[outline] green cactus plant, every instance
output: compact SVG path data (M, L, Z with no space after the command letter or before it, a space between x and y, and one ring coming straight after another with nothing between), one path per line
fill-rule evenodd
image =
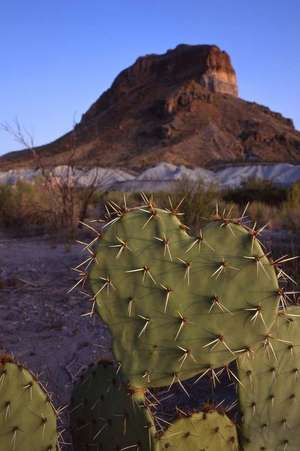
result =
M253 348L251 354L238 358L238 377L241 382L239 386L239 397L240 407L243 415L240 433L240 441L245 451L267 450L271 451L298 451L300 447L300 383L300 306L290 306L280 313L271 331L268 339L257 348Z
M120 374L116 374L116 367L110 362L101 361L86 371L73 391L71 407L71 423L74 451L82 451L88 449L93 449L117 451L132 449L138 451L163 451L168 448L177 451L203 449L207 451L230 451L237 450L237 435L235 426L226 415L210 408L205 412L194 413L177 419L171 423L166 431L158 434L155 427L155 413L151 412L147 405L143 392L130 392L123 383Z
M125 387L113 364L109 362L100 362L87 370L73 391L71 406L71 428L73 440L74 450L79 451L88 449L111 450L136 450L151 451L154 444L155 428L151 413L145 406L143 393L133 393Z
M12 358L5 356L0 356L0 451L55 451L57 448L58 435L57 430L57 414L45 389L29 371L21 365L14 362Z
M278 408L273 417L270 409L263 404L270 400L270 407L276 401L272 393L275 386L282 406L288 401L282 398L283 381L268 388L266 380L286 374L281 368L287 368L294 378L298 377L298 364L291 360L286 364L285 353L295 358L298 341L293 331L296 345L291 345L291 330L286 328L286 320L290 325L292 315L299 315L289 310L284 289L279 288L278 279L292 280L280 267L287 259L270 260L258 238L259 230L242 225L241 218L234 220L219 214L195 237L188 236L187 227L180 222L177 207L166 210L158 209L144 196L145 205L131 209L111 204L113 212L101 233L88 224L97 233L92 243L83 243L90 256L75 268L79 275L79 280L75 285L85 286L88 280L93 290L91 316L96 310L110 328L113 338L113 351L122 379L132 392L142 400L150 387L170 387L176 383L189 395L182 381L195 376L195 382L209 375L215 385L224 369L232 381L238 382L240 402L243 412L243 422L240 428L240 442L245 450L297 450L297 419L290 421ZM151 433L151 450L159 451L166 448L215 450L238 449L235 427L227 417L214 411L207 413L200 412L176 420L161 434L155 433L152 416L148 429ZM289 385L287 392L291 392L288 399L292 401L298 396L293 386ZM292 425L293 440L281 432ZM233 372L230 362L238 360L238 373ZM92 400L98 389L93 388L89 391ZM137 437L137 431L132 430L133 437Z
M238 450L238 444L236 427L226 415L212 409L211 411L194 413L189 416L183 416L175 420L162 435L158 438L158 445L157 449L160 451L168 450L177 451L189 450L193 451L197 450L214 451L234 451Z
M153 387L170 386L176 382L182 385L182 381L199 374L199 378L210 372L214 380L219 379L214 369L228 364L253 345L262 341L267 334L276 316L280 297L278 282L274 265L270 262L256 236L256 231L221 218L208 224L197 237L190 237L177 217L177 211L158 209L150 203L139 208L121 210L114 206L116 214L104 228L104 233L93 241L98 246L94 252L92 245L85 246L91 254L85 263L75 268L80 274L79 284L89 280L94 293L92 313L95 305L102 319L108 324L113 336L113 350L116 360L120 363L124 377L134 387Z

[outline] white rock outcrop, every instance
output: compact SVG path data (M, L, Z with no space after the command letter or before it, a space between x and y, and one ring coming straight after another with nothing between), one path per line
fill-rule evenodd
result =
M113 190L134 192L147 191L158 191L163 190L170 191L183 179L188 179L193 182L202 181L204 185L217 184L221 189L224 188L238 186L244 181L250 178L257 178L265 180L270 180L276 183L289 186L300 179L300 165L294 165L286 163L274 164L261 164L228 166L222 169L215 171L211 171L201 168L190 169L182 165L178 166L168 163L163 162L153 167L149 168L142 172L134 175L121 169L101 168L95 168L91 169L79 168L73 169L66 166L57 166L51 170L51 176L79 186L88 186L95 183L99 190ZM20 169L4 172L0 172L0 184L15 184L19 181L26 181L32 183L42 175L41 170L25 169Z

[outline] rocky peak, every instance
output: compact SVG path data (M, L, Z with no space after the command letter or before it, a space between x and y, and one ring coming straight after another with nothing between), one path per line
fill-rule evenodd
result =
M236 75L231 63L229 55L214 45L192 45L180 44L175 49L169 50L164 54L158 55L154 54L138 58L134 64L119 74L112 86L112 90L125 84L128 87L137 87L147 83L157 83L173 85L177 83L194 80L201 84L211 92L220 92L237 96L238 94Z
M228 94L238 97L238 90L236 74L231 62L229 55L214 45L192 45L180 44L174 49L169 50L163 54L153 54L139 57L134 64L120 73L114 81L110 89L103 93L83 117L83 121L91 119L125 97L131 95L135 90L152 89L165 88L182 84L191 81L195 81L204 88L207 92Z
M59 166L68 164L70 156L78 167L93 166L128 169L134 172L162 162L166 162L177 166L215 168L221 165L268 162L278 163L285 162L300 163L300 133L294 129L292 121L264 106L239 98L235 71L232 66L228 54L216 46L206 45L180 45L162 55L149 55L138 58L134 64L120 73L113 82L111 88L102 94L83 116L73 131L48 144L34 150L43 158L44 165ZM0 171L14 168L35 167L36 160L30 151L25 150L0 157Z

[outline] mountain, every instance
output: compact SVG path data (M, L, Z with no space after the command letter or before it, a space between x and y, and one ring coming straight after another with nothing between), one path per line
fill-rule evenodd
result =
M238 97L238 87L236 75L228 54L214 45L180 45L162 55L153 54L138 58L134 64L120 73L109 89L102 94L83 116L73 131L46 145L36 148L36 154L42 156L45 165L59 165L68 164L71 155L77 166L119 167L138 171L163 161L168 163L190 167L214 168L225 164L272 162L300 163L300 132L295 129L292 121L262 105L244 100ZM0 158L0 170L24 167L34 167L37 163L31 151L25 150L6 154Z

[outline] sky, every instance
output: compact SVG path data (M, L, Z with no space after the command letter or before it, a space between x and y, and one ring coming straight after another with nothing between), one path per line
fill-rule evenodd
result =
M119 72L133 63L139 56L151 53L163 53L181 43L194 44L215 44L230 54L238 79L240 97L263 104L293 119L296 127L300 130L300 0L294 0L123 0L53 0L49 1L33 0L0 0L0 123L13 124L17 118L21 125L33 136L35 145L46 144L71 129L73 125L89 107L112 82ZM8 134L0 129L0 154L23 147Z

